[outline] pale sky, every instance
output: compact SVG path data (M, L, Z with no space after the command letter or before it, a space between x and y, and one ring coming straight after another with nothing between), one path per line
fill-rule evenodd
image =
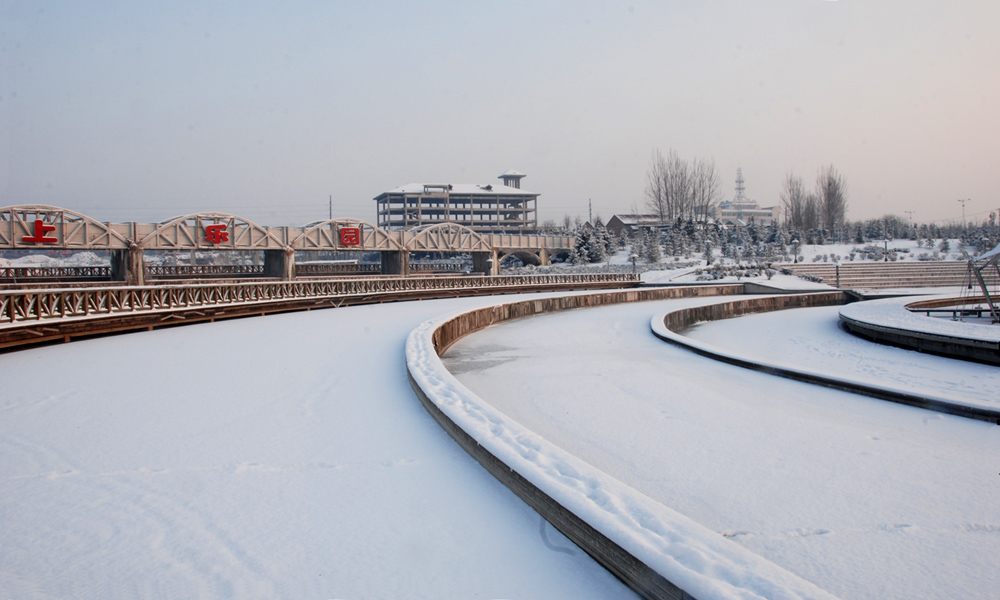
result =
M1000 209L1000 4L997 0L795 0L580 2L13 2L0 0L0 206L37 203L61 206L102 220L152 222L193 212L226 211L265 225L299 225L328 217L328 197L333 195L334 215L376 221L374 196L406 183L493 183L508 168L527 173L521 187L539 194L539 220L587 214L588 198L602 218L642 207L646 172L653 149L674 150L684 159L713 158L730 199L737 167L742 167L748 195L765 206L776 204L785 174L794 171L812 188L818 168L832 163L849 183L849 220L913 211L916 222L961 221L963 197L970 221Z

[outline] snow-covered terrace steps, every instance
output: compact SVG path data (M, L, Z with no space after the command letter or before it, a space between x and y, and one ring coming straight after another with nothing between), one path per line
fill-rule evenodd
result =
M698 323L779 310L844 304L849 300L843 292L821 293L764 297L729 301L723 300L717 303L681 309L654 316L650 324L652 332L660 339L707 357L738 366L787 378L944 413L1000 424L1000 411L973 403L965 403L887 386L875 385L840 376L767 361L719 348L683 335L684 330ZM849 313L863 303L855 303L843 309ZM869 311L860 310L858 314L868 314ZM867 304L880 301L870 301L862 304ZM887 300L898 303L898 299Z
M839 268L839 287L844 288L875 288L924 287L945 287L960 286L968 283L968 266L966 262L958 261L927 261L923 262L850 262L837 264L825 263L804 263L776 266L790 269L794 274L811 275L822 278L824 282L833 285L837 285ZM987 284L994 285L1000 284L1000 277L995 273L986 273Z
M408 336L405 352L410 382L425 408L468 453L541 515L643 597L679 599L690 598L833 598L830 594L650 498L557 447L484 402L445 369L439 355L461 337L503 321L564 310L629 302L742 293L742 285L654 288L531 300L484 308L427 321Z

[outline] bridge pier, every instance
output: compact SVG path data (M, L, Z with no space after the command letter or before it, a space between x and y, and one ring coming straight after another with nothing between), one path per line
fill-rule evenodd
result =
M132 286L140 286L144 285L144 261L142 249L138 246L134 245L130 245L127 249L114 249L110 250L111 258L111 277L113 281L120 281Z
M488 275L498 275L500 266L498 257L498 253L495 249L488 252L472 252L473 266L473 272L482 273Z
M397 251L384 251L380 252L381 257L380 266L380 272L384 275L398 275L409 276L409 252L405 250Z
M295 271L294 250L289 248L274 250L264 250L264 276L276 278L286 281L291 280L295 278Z
M547 266L551 264L550 254L547 248L540 248L538 255L540 263L540 266Z

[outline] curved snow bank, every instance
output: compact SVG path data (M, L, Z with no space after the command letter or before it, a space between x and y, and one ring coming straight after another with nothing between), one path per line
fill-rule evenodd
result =
M833 598L832 595L648 497L549 442L481 400L445 369L438 353L462 336L502 320L544 312L541 302L535 300L496 306L432 319L411 332L406 342L406 360L411 383L425 407L451 436L494 475L577 544L643 596L653 598L745 599L756 598L790 599ZM555 298L548 312L590 305L660 298L633 291Z
M676 310L654 316L651 320L651 331L660 339L708 357L731 364L791 379L825 386L944 413L996 423L1000 423L1000 412L989 406L926 394L919 394L891 386L875 385L834 374L807 369L783 363L764 361L755 357L727 350L688 337L679 333L696 323L784 309L843 304L843 292L833 292L807 295L764 297L733 301L723 301L713 304ZM847 305L841 308L841 315L863 305L880 303L884 301L866 301ZM912 301L896 298L897 303Z
M1000 327L932 318L905 310L907 305L933 301L940 302L947 299L938 295L920 298L889 298L858 303L844 307L840 312L840 319L848 329L854 333L876 341L957 358L1000 365ZM962 300L955 297L954 304L960 304Z

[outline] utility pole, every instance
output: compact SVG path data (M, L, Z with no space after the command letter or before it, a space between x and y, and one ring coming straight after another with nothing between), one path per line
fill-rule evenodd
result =
M592 202L590 198L588 198L588 210L589 218L588 220L592 225L593 223L592 206Z
M332 193L329 197L329 219L332 220Z
M917 212L912 210L903 211L909 215L909 218L911 229L913 225L913 216L911 216Z
M965 204L970 200L968 199L958 199L957 201L962 203L963 227L963 231L966 227L965 208Z

